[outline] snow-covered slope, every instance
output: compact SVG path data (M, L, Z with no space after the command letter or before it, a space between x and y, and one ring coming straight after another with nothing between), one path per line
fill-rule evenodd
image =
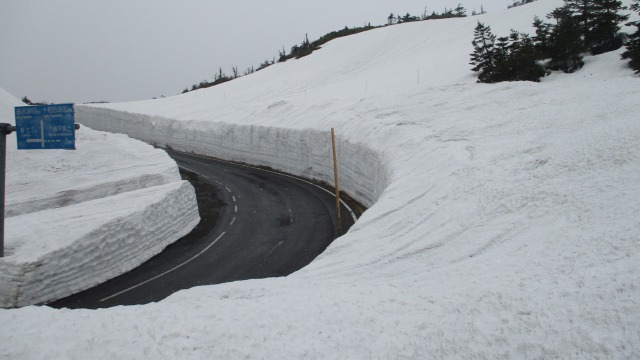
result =
M326 149L321 137L335 126L340 140L341 172L351 174L346 186L371 206L349 233L340 238L309 266L286 278L247 281L185 290L157 304L92 311L65 311L33 307L0 312L0 322L11 325L0 330L1 356L21 358L165 358L635 358L640 356L640 194L640 126L636 114L640 97L640 80L619 59L619 52L585 58L585 68L574 74L553 74L539 83L477 84L467 62L474 27L479 19L501 36L513 28L527 32L535 14L542 17L563 2L559 0L540 0L532 4L480 17L423 22L389 27L333 41L312 56L284 63L217 87L156 101L78 108L81 121L100 124L150 141L234 159L264 164L323 179L329 171L321 159Z
M83 127L76 134L77 150L17 151L15 134L7 136L7 154L5 228L5 257L0 259L0 307L22 306L57 299L96 285L133 268L159 252L169 244L188 233L199 221L193 188L181 180L176 164L165 152L121 134L117 135L105 133ZM13 107L25 105L0 88L0 115L3 121L14 123Z

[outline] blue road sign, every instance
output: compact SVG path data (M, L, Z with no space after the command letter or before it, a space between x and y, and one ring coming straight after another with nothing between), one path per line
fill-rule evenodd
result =
M30 106L16 107L15 112L17 144L18 149L75 149L75 128L73 104L60 104L58 105Z

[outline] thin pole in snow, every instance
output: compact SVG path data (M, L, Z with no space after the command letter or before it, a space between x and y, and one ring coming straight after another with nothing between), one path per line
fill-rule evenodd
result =
M16 128L10 124L4 123L0 123L0 258L4 257L4 232L5 228L4 223L5 195L5 180L6 158L6 136L12 133Z
M340 204L339 183L337 162L337 158L335 138L335 133L334 128L331 128L332 145L333 153L334 175L335 182L335 186L336 208L337 216L338 236L342 235L341 213Z

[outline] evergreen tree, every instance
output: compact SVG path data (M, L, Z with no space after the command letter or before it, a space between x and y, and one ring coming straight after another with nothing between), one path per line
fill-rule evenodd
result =
M536 30L535 35L533 38L533 42L536 49L538 59L546 59L551 57L551 37L552 25L544 22L539 18L535 16L533 25Z
M564 0L565 6L563 7L568 10L570 14L576 16L581 28L581 33L586 44L590 43L591 39L592 17L593 8L592 3L593 0Z
M402 17L401 21L404 22L411 22L419 20L417 17L413 16L408 13L403 17Z
M556 25L551 27L550 38L550 60L549 67L552 70L560 70L569 73L573 72L579 69L583 66L582 55L585 49L582 37L581 27L576 18L572 14L569 8L563 7L553 11L548 17L556 20Z
M474 32L474 39L472 43L474 51L471 55L470 65L473 65L472 71L480 72L479 79L485 73L490 73L494 71L495 65L495 54L494 45L497 37L491 33L490 27L478 22Z
M286 51L284 47L284 45L282 51L279 51L279 56L278 63L283 62L287 60Z
M509 77L509 47L510 45L508 37L498 37L494 47L494 65L492 69L491 73L486 72L482 78L482 82L491 82L491 83L504 81L508 81Z
M486 67L479 75L478 82L493 83L505 81L537 81L546 74L543 67L537 63L537 51L533 41L527 34L522 34L512 30L509 36L499 37L493 46L493 66Z
M455 9L454 9L456 18L457 17L466 17L466 9L459 3Z
M593 0L593 16L592 27L590 37L590 41L586 43L593 54L598 54L618 49L623 46L623 40L619 32L621 23L628 20L628 15L620 14L620 10L626 9L619 0Z
M630 22L628 25L636 27L636 31L633 34L629 35L629 39L626 45L626 51L621 55L622 59L629 59L629 64L632 69L634 69L636 74L640 74L640 21L636 21L634 22ZM640 0L633 0L636 2L630 8L640 14Z
M620 10L626 9L619 0L565 0L565 6L577 19L580 24L583 41L586 50L590 50L594 54L598 54L616 49L622 46L623 42L619 32L620 28L619 24L627 20L628 16L620 14Z
M425 8L420 18L423 21L428 19L427 9L426 5Z
M538 82L540 78L544 77L546 73L543 67L537 63L538 53L534 41L526 34L519 34L513 31L510 37L512 41L510 48L510 54L508 60L508 73L510 80L517 81L533 81Z

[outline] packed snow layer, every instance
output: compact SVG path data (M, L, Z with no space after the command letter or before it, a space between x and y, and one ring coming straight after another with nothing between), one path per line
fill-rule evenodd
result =
M40 150L11 151L7 157L6 198L5 216L9 217L42 210L75 204L94 199L98 199L126 192L180 181L180 175L176 164L165 152L121 134L109 134L82 127L76 133L76 151L49 150L45 153ZM15 136L11 136L13 144L7 145L15 150Z
M199 221L194 191L188 181L179 181L59 208L46 210L6 219L6 233L5 258L0 259L0 307L17 307L55 300L94 286L139 266L142 259L148 259L160 252L167 246L188 233ZM53 242L47 234L63 234L63 238Z
M241 125L203 121L186 121L173 120L161 117L83 106L78 106L77 111L77 120L95 129L126 133L132 137L151 143L182 151L218 157L224 159L268 167L307 178L333 183L333 167L331 137L330 132L309 129L301 130L261 126ZM384 166L383 156L371 150L367 145L344 142L338 138L337 146L341 159L339 168L341 189L346 191L367 206L372 206L388 184L389 173Z
M17 150L15 135L7 136L5 227L5 256L0 259L0 307L15 307L55 300L96 285L132 269L155 255L168 245L188 233L199 221L194 189L188 183L182 181L176 164L165 152L121 134L109 134L82 127L76 133L76 150ZM0 88L0 115L4 121L14 124L14 107L25 105Z
M478 20L490 25L496 35L507 35L511 28L528 32L535 15L543 17L563 1L541 0L503 12L464 19L430 21L389 27L334 41L309 57L275 66L220 86L162 100L94 107L112 109L115 129L129 112L129 131L158 133L198 122L212 122L205 129L213 133L229 128L244 133L253 127L276 128L270 134L288 134L282 142L300 142L306 132L324 133L335 126L342 144L357 144L378 160L384 190L369 188L368 197L377 200L350 230L307 267L285 278L246 281L184 290L154 305L75 311L33 307L0 311L0 340L0 356L15 358L338 358L639 358L640 350L640 126L637 115L640 96L640 79L619 59L620 51L585 59L585 68L574 74L553 74L539 83L477 84L467 62L474 28ZM152 130L143 126L160 118L168 120ZM249 155L221 148L221 157ZM341 160L357 163L358 159L341 153Z

